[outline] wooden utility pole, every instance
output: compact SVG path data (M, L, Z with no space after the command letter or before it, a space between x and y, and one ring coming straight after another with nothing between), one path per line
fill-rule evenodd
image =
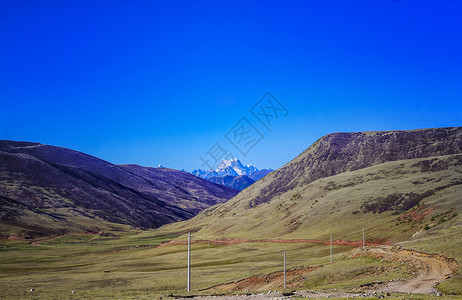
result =
M286 251L284 251L284 289L286 289Z
M363 226L363 249L365 246L365 231Z
M187 286L187 291L189 292L191 289L190 273L191 263L191 233L188 233L188 263Z
M332 235L330 235L330 263L334 262L333 261L332 254L333 256L332 241Z

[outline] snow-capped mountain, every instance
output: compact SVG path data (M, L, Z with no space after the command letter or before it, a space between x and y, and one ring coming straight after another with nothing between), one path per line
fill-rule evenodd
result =
M234 158L229 160L223 159L215 170L209 169L211 170L205 170L197 169L191 172L194 175L206 179L213 177L223 177L229 175L234 176L238 176L245 175L250 177L253 173L262 172L266 173L265 175L273 170L269 169L265 169L261 170L261 171L251 164L245 165L245 166L236 158Z
M230 172L234 171L237 175L249 175L254 172L258 171L258 169L252 165L250 164L246 166L245 166L236 158L228 160L224 159L219 165L217 170L215 171L222 170L229 170ZM233 174L229 174L227 175L231 175Z
M221 184L235 189L242 190L249 186L269 173L273 171L272 169L264 169L260 170L250 164L244 166L237 158L234 158L229 160L223 159L216 170L205 170L197 169L191 172L194 175L215 183Z

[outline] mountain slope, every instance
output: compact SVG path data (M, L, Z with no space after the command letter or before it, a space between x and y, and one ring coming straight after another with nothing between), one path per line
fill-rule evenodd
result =
M259 186L261 193L250 202L249 206L253 207L269 201L273 198L287 191L307 184L317 179L372 166L385 162L461 153L462 149L462 127L455 128L443 128L402 131L369 132L347 133L335 133L324 136L293 160L267 177L266 183Z
M236 189L237 190L243 190L254 183L256 181L252 179L248 176L244 175L235 176L227 175L223 177L209 177L208 181L219 184Z
M257 171L249 175L249 177L255 181L257 181L264 177L265 176L273 171L272 169L264 169Z
M361 230L365 226L368 238L400 240L412 237L417 231L423 234L444 228L450 222L437 224L443 218L449 218L462 210L462 203L460 196L462 189L462 154L419 159L390 162L367 168L319 179L311 183L282 194L269 202L250 209L247 203L260 192L253 185L225 204L205 210L193 219L168 226L196 229L201 229L195 233L195 238L213 238L226 237L259 239L264 238L305 238L327 240L332 233L335 238L357 240L361 238ZM457 215L451 222L462 226L462 219ZM429 231L422 230L429 225Z
M440 128L408 131L349 133L337 133L328 135L320 139L296 158L281 168L269 174L226 203L206 210L191 220L167 226L171 229L178 228L196 231L195 236L201 238L233 237L248 238L311 238L328 239L330 234L342 239L360 239L363 226L369 238L405 240L420 231L415 237L439 230L448 225L455 226L462 224L457 212L462 209L459 195L462 191L462 154L462 128Z
M239 191L234 189L217 184L210 184L210 182L196 177L186 172L165 168L155 168L145 167L133 165L122 165L120 166L134 175L147 181L150 185L127 185L143 192L157 197L170 204L196 214L204 209L217 204L226 202L227 200L236 195Z
M163 224L188 219L202 209L225 201L238 193L238 191L208 182L184 172L168 169L157 169L134 166L117 166L92 156L68 149L28 142L0 141L0 174L1 234L19 234L23 235L52 234L75 231L93 231L112 226L108 223L123 224L146 227L157 227Z

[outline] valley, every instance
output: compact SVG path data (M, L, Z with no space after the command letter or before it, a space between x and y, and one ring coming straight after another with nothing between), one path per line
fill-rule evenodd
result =
M461 299L462 289L461 263L462 203L460 196L462 185L462 128L439 128L408 131L333 134L323 137L285 166L268 174L227 201L203 208L194 217L165 224L156 228L144 228L118 222L94 231L87 230L50 233L42 236L5 235L0 243L0 297L67 298L181 298L217 296L233 299L247 298L264 299L269 298L326 297L335 298L358 297L401 299ZM129 165L121 167L131 172L133 179L170 180L171 169L155 169ZM187 271L187 234L192 233L191 268L192 291L186 293ZM226 188L186 173L189 184L206 183L202 188ZM284 252L287 256L287 288L283 284ZM153 195L154 190L139 187L140 193ZM183 203L179 197L177 202L171 201L180 210ZM187 184L175 181L174 187L181 187Z
M462 1L149 1L0 1L0 300L96 299L215 300L294 300L325 299L462 300L462 6Z

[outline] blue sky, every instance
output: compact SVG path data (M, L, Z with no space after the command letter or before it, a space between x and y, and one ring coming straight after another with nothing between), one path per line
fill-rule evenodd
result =
M261 167L278 168L295 157L322 135L339 131L389 130L453 126L460 126L462 118L462 22L460 16L462 4L456 1L384 1L261 1L42 1L17 1L1 0L0 5L0 139L33 141L76 149L115 163L135 163L147 166L162 164L173 168L191 170L202 166L201 159L217 142L244 162ZM244 156L234 149L224 136L244 116L264 137ZM270 132L248 111L269 90L290 113L273 120Z

